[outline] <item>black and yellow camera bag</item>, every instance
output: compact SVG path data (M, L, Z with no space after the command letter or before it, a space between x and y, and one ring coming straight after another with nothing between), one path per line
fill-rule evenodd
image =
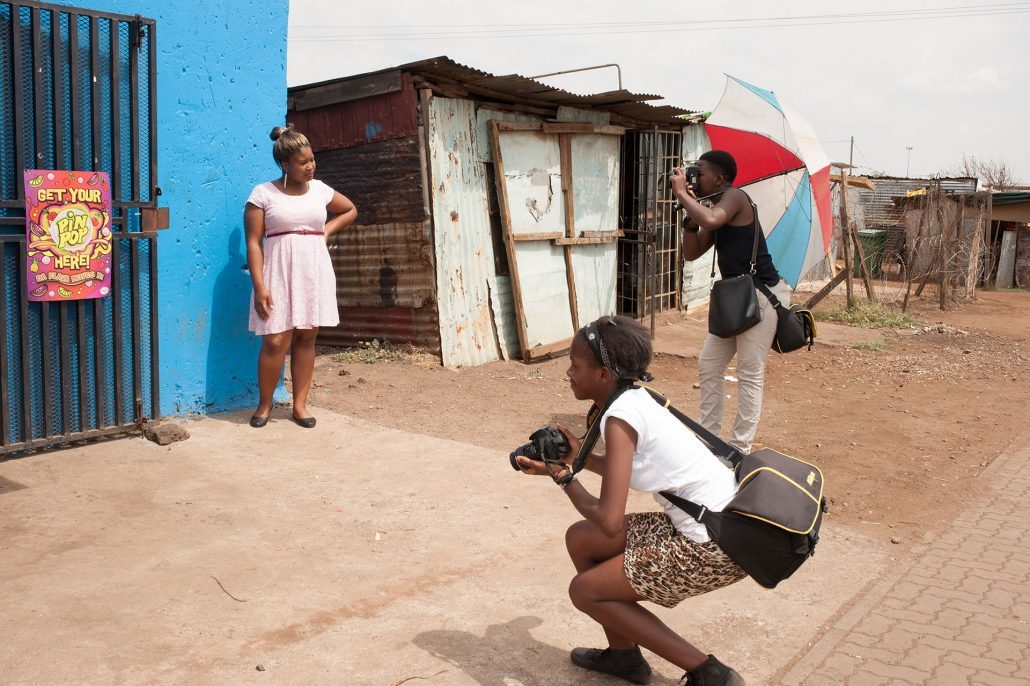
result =
M647 389L654 399L664 406L691 429L713 452L729 461L733 467L738 487L734 496L721 512L713 512L702 506L668 492L660 494L705 525L712 539L760 585L770 589L792 575L814 552L823 515L827 510L823 490L823 475L817 466L771 449L763 449L745 456L670 405L668 400L651 389Z
M823 475L817 466L771 449L763 449L745 456L671 405L667 399L655 390L644 387L652 397L695 433L713 453L731 463L738 486L734 496L721 512L715 512L669 492L661 492L662 496L685 511L706 527L712 539L750 576L763 587L772 588L795 572L814 552L823 515L827 510L823 489ZM604 408L593 407L588 415L588 430L572 465L573 474L580 471L599 436L600 419L621 393L636 386L625 386L613 393Z
M779 353L785 353L800 349L806 346L810 351L817 335L815 319L812 313L800 305L783 306L767 286L756 280L757 286L769 300L774 307L777 318L776 331L770 348Z

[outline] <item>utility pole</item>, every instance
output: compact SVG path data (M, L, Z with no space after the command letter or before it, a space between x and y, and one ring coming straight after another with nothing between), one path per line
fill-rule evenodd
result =
M849 165L849 168L853 168L853 164L854 142L854 136L851 136L850 139Z
M909 146L905 148L908 152L907 151L906 172L906 178L910 177L909 176L909 171L911 152L914 148Z

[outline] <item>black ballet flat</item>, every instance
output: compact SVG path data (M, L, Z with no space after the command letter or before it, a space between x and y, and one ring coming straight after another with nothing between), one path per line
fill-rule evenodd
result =
M304 428L314 428L316 424L316 418L314 417L300 418L295 415L291 413L292 419L295 423Z
M267 415L263 417L255 415L251 417L249 422L250 426L254 428L261 428L265 426L268 422L269 417Z

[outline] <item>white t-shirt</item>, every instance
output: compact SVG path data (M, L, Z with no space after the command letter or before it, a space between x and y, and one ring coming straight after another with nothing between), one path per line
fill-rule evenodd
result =
M637 432L637 442L633 458L630 487L637 491L654 493L654 498L663 508L679 532L696 542L710 541L706 528L686 512L660 495L660 491L669 491L683 498L704 506L713 511L721 511L734 494L736 487L734 475L685 425L652 398L644 388L627 390L614 403L601 419L601 435L603 439L608 418L615 417L623 420Z

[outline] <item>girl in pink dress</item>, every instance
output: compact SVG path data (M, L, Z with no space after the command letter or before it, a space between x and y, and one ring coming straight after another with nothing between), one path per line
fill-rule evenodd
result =
M282 373L286 352L290 350L293 391L293 421L306 428L314 428L316 421L308 412L306 403L313 373L316 335L320 326L336 326L339 322L336 298L336 279L327 247L328 237L354 222L358 212L351 200L314 178L315 160L307 138L289 126L274 128L270 135L274 142L273 157L284 173L282 177L255 187L247 201L244 214L247 248L247 261L253 284L249 329L263 338L258 364L259 403L249 423L257 429L266 425L271 410L274 390Z

